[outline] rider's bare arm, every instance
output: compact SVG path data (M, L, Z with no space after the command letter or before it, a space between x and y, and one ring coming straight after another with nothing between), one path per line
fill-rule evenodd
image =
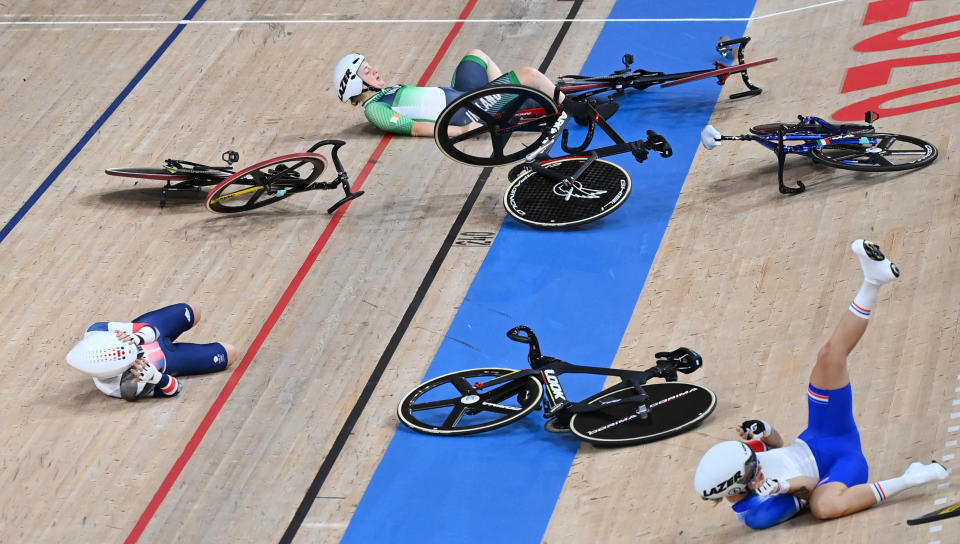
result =
M784 441L779 433L776 429L772 429L769 435L760 439L770 448L779 448L784 446Z
M473 130L483 125L477 122L472 122L461 126L452 125L448 125L447 133L449 137L453 137L461 135L468 131ZM429 134L425 134L423 135L433 137L433 123L423 123L431 126L429 128ZM416 132L416 125L420 123L415 123L413 135L418 135Z
M761 472L756 479L747 485L749 489L753 490L762 497L771 497L776 495L789 494L803 500L809 500L811 493L818 483L816 479L808 476L798 476L788 480L768 479Z
M411 130L411 135L418 137L433 137L435 123L427 121L417 121L413 123ZM457 127L450 127L452 136L452 129Z

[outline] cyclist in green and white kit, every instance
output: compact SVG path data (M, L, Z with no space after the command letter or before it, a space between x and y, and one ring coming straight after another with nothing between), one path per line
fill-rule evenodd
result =
M353 53L345 56L338 63L334 71L334 88L340 100L358 105L362 104L368 121L381 130L402 135L433 137L435 121L445 106L463 94L486 86L510 84L519 84L535 88L550 96L554 95L555 85L549 78L534 68L524 67L504 73L489 56L479 49L474 49L467 52L455 70L450 87L420 87L409 85L388 85L382 78L379 70L370 64L363 55ZM450 136L458 135L469 128L472 120L467 118L459 119L454 118L449 129ZM559 100L563 101L564 95L559 92ZM605 117L610 116L601 110Z

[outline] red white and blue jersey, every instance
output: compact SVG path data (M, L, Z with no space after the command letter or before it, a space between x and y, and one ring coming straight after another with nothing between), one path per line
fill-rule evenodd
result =
M162 373L166 370L166 357L158 342L159 332L153 327L146 323L114 322L97 322L90 326L86 332L101 331L113 332L118 331L140 338L144 358L158 370ZM179 393L180 389L179 380L167 374L163 374L160 381L156 384L148 384L138 381L138 397L149 396L173 396ZM104 393L112 397L121 398L120 390L121 374L108 379L92 378L97 388Z

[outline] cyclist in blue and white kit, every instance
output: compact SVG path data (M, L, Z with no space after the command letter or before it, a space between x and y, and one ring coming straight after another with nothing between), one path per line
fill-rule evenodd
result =
M859 433L854 420L847 357L865 332L881 286L899 277L899 269L885 257L876 244L862 239L852 243L852 251L859 257L865 280L845 315L819 353L810 377L808 391L808 426L793 444L785 447L783 439L770 424L761 420L749 420L736 427L743 441L721 442L705 452L695 474L695 486L702 499L728 498L738 519L753 529L763 529L788 519L808 505L812 514L819 519L831 519L854 513L878 504L899 491L947 477L948 471L937 462L911 464L902 476L868 484L868 465L862 451Z
M473 49L467 53L456 67L450 87L421 87L409 85L388 85L383 79L378 69L369 63L363 55L352 53L345 56L337 64L333 74L334 90L341 101L363 106L366 117L370 123L380 129L394 134L433 137L435 121L446 105L465 93L487 86L517 84L535 88L552 97L556 87L549 78L534 68L524 67L504 73L489 56L479 49ZM471 119L454 119L449 128L449 136L455 136L470 128ZM564 104L580 124L586 124L584 107L577 103ZM600 114L607 118L615 111L616 103L595 104ZM558 100L563 101L564 97L560 92Z

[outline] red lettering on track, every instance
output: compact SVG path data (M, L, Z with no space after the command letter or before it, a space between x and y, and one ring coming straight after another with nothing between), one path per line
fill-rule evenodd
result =
M869 4L864 20L863 27L875 23L887 21L905 17L908 15L910 5L914 2L926 0L877 0Z
M862 121L865 111L875 111L882 117L890 117L951 104L960 103L960 94L950 97L923 102L911 105L884 109L883 104L894 99L919 93L948 87L960 85L960 77L946 80L907 88L868 98L841 109L833 114L833 119L840 121Z
M854 51L865 52L874 52L898 49L960 37L960 30L918 38L904 40L900 37L907 33L952 22L960 21L960 14L950 16L901 27L872 37L864 40L854 46Z

